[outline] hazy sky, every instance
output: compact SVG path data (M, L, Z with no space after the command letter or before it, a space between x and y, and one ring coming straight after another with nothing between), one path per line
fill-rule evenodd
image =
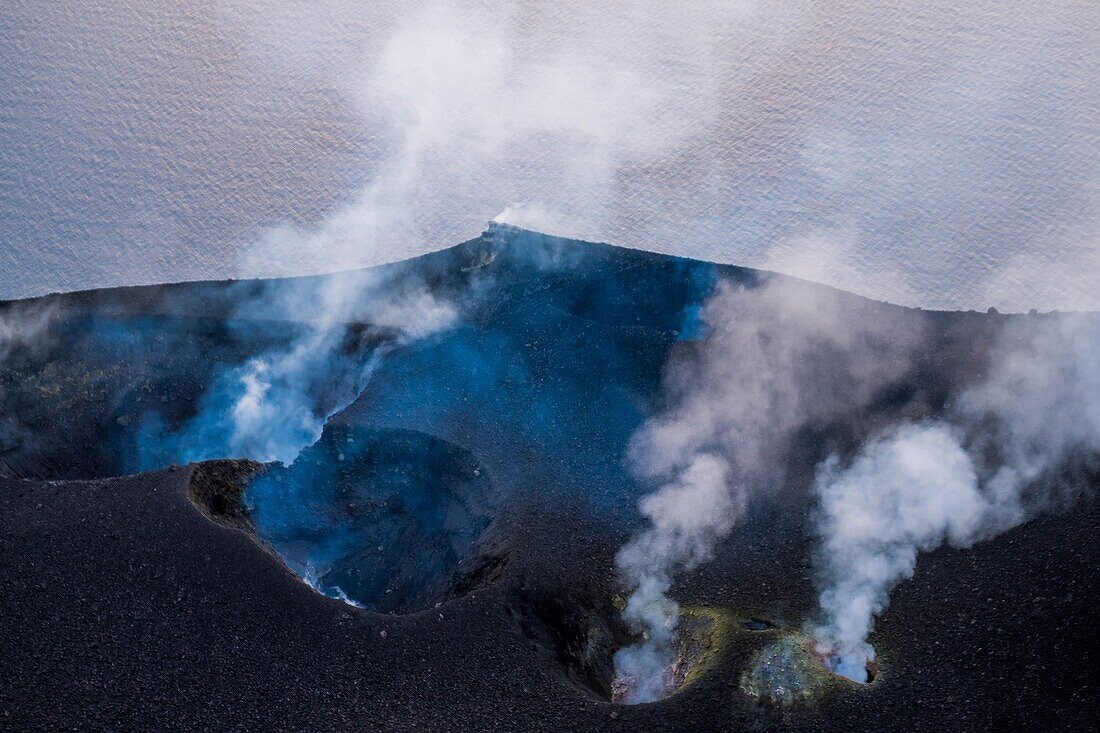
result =
M111 1L96 4L7 1L0 10L0 298L107 285L322 271L388 261L471 238L494 216L556 233L789 272L895 302L941 308L1100 308L1100 6L1095 2L703 2L675 8L672 3L247 2Z

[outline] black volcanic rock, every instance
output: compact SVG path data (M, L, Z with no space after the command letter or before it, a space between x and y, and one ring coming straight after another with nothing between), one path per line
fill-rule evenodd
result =
M625 446L643 420L662 406L661 373L669 359L689 359L704 337L697 311L720 279L751 289L782 276L494 227L471 242L382 269L396 280L413 275L441 298L462 302L458 326L390 349L361 393L329 420L320 440L289 466L261 466L237 456L176 468L178 445L142 444L153 416L167 435L194 417L221 371L291 342L307 325L291 317L263 318L240 304L326 283L323 277L285 281L184 284L79 293L0 306L2 312L48 307L48 327L7 354L0 368L0 669L0 718L9 729L179 730L700 731L781 730L805 731L1088 730L1095 725L1096 647L1089 624L1100 595L1100 512L1090 499L1071 512L1046 515L969 550L941 549L921 557L914 577L897 588L872 637L881 667L875 683L863 687L830 678L806 701L786 706L747 696L738 683L763 648L799 631L814 607L811 481L816 464L832 452L851 453L868 434L897 420L937 416L985 367L989 348L1008 321L1044 329L1058 317L929 312L897 307L791 280L790 287L834 299L852 325L887 316L899 325L897 344L918 331L922 339L905 371L858 409L802 426L774 451L785 468L783 486L757 495L713 561L679 578L672 595L684 605L713 609L731 619L706 668L678 694L651 705L610 704L610 656L628 638L618 618L614 553L641 523L635 503L647 490L624 465ZM332 584L369 602L364 610L318 593L288 568L323 546L336 550ZM352 361L392 338L369 324L349 322L343 347ZM824 353L813 366L828 385L834 357ZM271 517L277 507L316 511L304 528L301 514Z

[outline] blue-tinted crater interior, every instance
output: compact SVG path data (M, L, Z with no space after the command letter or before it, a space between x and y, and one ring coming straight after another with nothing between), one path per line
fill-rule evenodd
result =
M646 490L630 474L622 461L629 439L659 395L661 370L671 347L702 336L701 306L718 278L714 265L550 238L511 228L498 228L450 253L459 263L434 272L438 289L447 290L456 272L480 278L452 291L462 302L463 320L455 327L389 352L358 399L330 421L319 443L304 451L291 467L273 469L250 487L246 496L258 534L321 591L377 610L410 611L432 604L462 582L462 566L484 551L479 540L503 506L577 506L588 512L634 516L635 498ZM479 263L477 271L463 268L462 261Z
M493 497L489 475L469 451L423 433L401 430L367 430L338 425L325 431L322 440L305 450L289 468L277 464L249 484L245 501L262 536L296 572L326 595L348 599L376 611L404 613L423 609L444 598L460 579L459 564L470 554L492 520Z

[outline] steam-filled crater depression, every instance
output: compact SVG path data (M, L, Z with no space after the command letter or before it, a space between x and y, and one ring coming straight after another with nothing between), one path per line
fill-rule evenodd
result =
M2 304L0 464L7 514L33 522L103 490L106 509L89 511L69 544L88 559L108 552L96 537L116 536L146 572L87 580L84 562L50 563L49 583L83 588L91 659L137 595L178 623L180 645L192 644L191 619L212 634L239 622L224 669L253 665L234 683L255 691L275 658L288 685L299 654L326 660L316 679L337 697L354 688L348 720L367 720L370 710L434 705L432 696L470 691L448 726L428 710L426 729L474 730L511 713L529 730L923 729L913 721L950 720L968 730L1021 719L1033 704L1074 721L1095 660L1073 651L1097 593L1095 492L1100 478L1100 321L1093 315L937 312L893 306L782 275L558 238L496 223L475 240L394 265L333 275L281 280L196 283L86 292ZM152 636L167 679L208 662L171 656L172 636ZM5 635L35 639L22 614L5 613ZM18 646L9 665L25 674L37 667L30 647ZM159 573L171 578L181 608L160 606ZM28 530L19 553L35 553L48 533ZM261 597L269 612L236 605ZM10 608L39 602L16 593Z

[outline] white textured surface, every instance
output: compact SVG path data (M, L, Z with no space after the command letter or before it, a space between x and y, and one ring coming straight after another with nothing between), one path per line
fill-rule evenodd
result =
M669 3L374 3L328 0L291 9L278 2L108 1L96 9L14 0L0 9L0 298L104 285L323 270L393 260L475 236L495 214L548 231L710 259L779 269L892 301L929 307L1100 308L1100 6L1093 2L864 3L696 3L688 10Z

